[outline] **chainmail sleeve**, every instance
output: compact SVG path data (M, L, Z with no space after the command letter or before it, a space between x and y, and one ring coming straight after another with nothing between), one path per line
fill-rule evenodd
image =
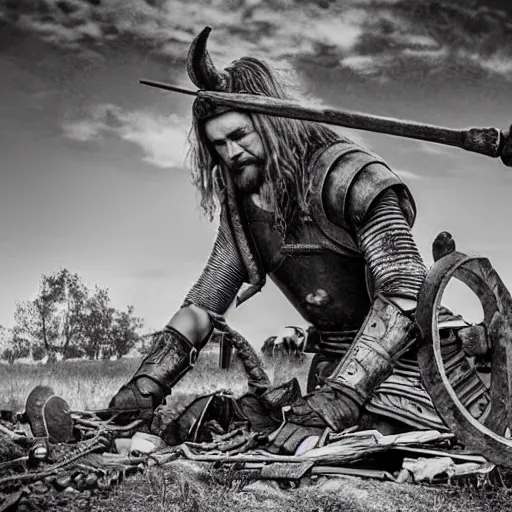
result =
M363 253L369 270L373 292L377 292L389 296L399 296L416 299L418 293L425 277L427 270L413 238L410 227L401 208L397 194L393 189L387 189L371 205L364 221L360 225L355 226L358 245Z
M217 315L224 315L242 285L247 279L246 271L243 262L230 232L225 213L223 209L217 234L213 247L205 267L198 279L187 294L182 307L193 304Z

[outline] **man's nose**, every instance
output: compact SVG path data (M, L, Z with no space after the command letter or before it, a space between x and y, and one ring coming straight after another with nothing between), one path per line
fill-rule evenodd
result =
M228 157L229 155L230 160L236 160L239 156L239 155L243 153L243 148L237 143L233 141L228 140L227 143Z

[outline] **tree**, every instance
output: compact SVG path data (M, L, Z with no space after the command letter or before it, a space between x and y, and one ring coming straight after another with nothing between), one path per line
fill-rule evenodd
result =
M3 360L4 359L3 355L6 350L11 348L12 332L11 330L0 325L0 358L1 356Z
M57 326L53 313L50 301L48 299L48 294L42 293L33 301L22 301L16 303L14 316L15 322L13 329L13 333L19 344L22 339L25 344L32 346L39 346L43 348L48 356L48 361L51 362L55 360L55 340L57 336Z
M10 351L5 355L9 360L31 354L35 360L41 360L48 354L48 362L56 361L58 353L63 359L86 356L91 359L108 358L115 356L119 358L127 354L141 339L138 331L143 325L142 319L135 317L133 306L128 306L126 311L118 311L110 305L109 290L96 286L92 291L85 286L78 275L66 269L62 269L51 275L42 275L36 297L32 300L23 301L16 304L15 313L15 325L12 330L11 342L7 347Z
M12 364L18 359L30 356L30 346L26 339L17 335L16 334L13 329L8 329L0 325L0 357L5 360L10 364Z
M120 358L129 353L135 346L141 342L141 336L137 331L143 327L143 320L134 316L134 306L128 306L126 311L120 311L116 310L114 313L111 331L111 337L109 345L105 349L103 355L104 358L115 356Z
M96 287L94 293L88 299L83 310L81 319L82 333L81 346L86 356L90 359L99 359L102 355L103 349L109 346L112 332L112 326L114 319L115 309L110 306L110 300L107 289L103 289Z
M54 312L58 326L58 349L65 360L71 356L70 349L80 345L82 332L82 318L83 310L88 298L88 289L82 282L78 274L72 273L66 269L62 269L58 272L50 276L43 276L44 285L51 291L50 296L54 302Z
M31 351L32 359L37 362L38 361L42 361L44 358L46 354L46 350L44 346L39 344L35 344L37 345L32 346Z
M81 346L86 356L92 359L107 359L114 356L120 358L125 355L141 341L141 337L138 332L143 326L143 320L134 316L134 306L128 306L126 311L120 311L110 306L110 300L107 289L103 289L96 287L95 292L86 302L82 318L82 339Z
M43 346L48 356L48 362L54 362L59 352L66 360L70 346L80 344L81 334L81 315L88 293L87 289L77 274L72 274L68 269L62 269L51 275L42 275L39 284L39 288L36 298L30 301L23 301L16 304L14 333L20 338L25 340L30 346Z

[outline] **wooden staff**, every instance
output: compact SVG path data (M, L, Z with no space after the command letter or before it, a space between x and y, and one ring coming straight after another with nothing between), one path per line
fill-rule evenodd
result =
M301 103L264 96L198 90L196 91L164 83L147 80L139 80L143 84L162 89L199 97L218 105L240 110L247 110L256 113L317 122L415 139L457 147L473 152L496 158L500 157L505 166L512 167L512 130L505 132L495 127L460 129L454 129L416 122L344 110L334 109L305 105Z

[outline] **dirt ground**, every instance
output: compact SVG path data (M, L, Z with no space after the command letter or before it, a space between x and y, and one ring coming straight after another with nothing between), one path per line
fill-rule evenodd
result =
M37 496L32 496L23 506L22 510L66 510L72 512L147 512L151 511L174 512L251 512L272 510L278 512L292 511L298 512L477 512L512 511L512 493L509 489L464 487L449 485L400 484L350 476L322 478L304 481L297 487L283 487L272 481L241 482L233 479L229 474L213 470L211 465L178 460L163 468L155 468L127 479L117 487L101 494L92 494L88 492L66 496L61 494L55 502L38 501Z

